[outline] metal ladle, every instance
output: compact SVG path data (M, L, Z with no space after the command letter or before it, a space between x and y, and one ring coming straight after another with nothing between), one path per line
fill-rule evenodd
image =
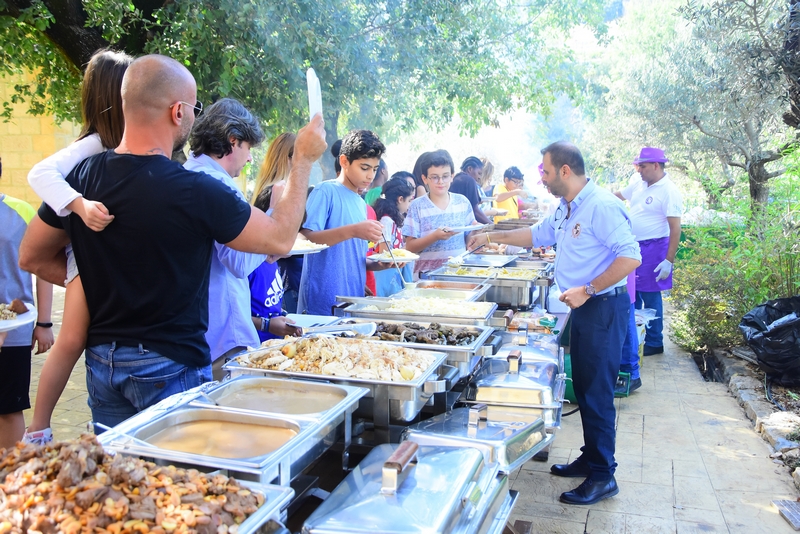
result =
M392 248L387 239L385 235L386 234L382 234L383 240L392 259L394 267L396 268L398 273L400 277L403 282L405 289L415 289L417 286L417 284L413 282L406 282L403 276L402 271L398 265L396 260L392 252Z

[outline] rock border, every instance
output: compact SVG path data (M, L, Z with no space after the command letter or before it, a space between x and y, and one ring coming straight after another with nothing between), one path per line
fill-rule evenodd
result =
M754 377L741 359L731 356L725 350L715 349L710 351L729 388L746 415L754 423L754 429L775 451L771 456L776 463L784 464L789 461L797 463L800 456L800 442L789 440L786 435L800 426L800 416L793 413L781 411L765 399L761 381ZM800 491L800 467L793 469L792 476L796 488Z

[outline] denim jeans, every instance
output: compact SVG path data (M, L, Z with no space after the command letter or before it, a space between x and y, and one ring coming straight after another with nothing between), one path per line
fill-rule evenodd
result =
M640 378L638 343L638 337L635 319L635 305L631 303L630 308L631 308L627 332L623 345L621 358L620 371L630 373L630 379L635 379Z
M150 406L174 394L200 385L211 380L211 367L188 367L157 353L145 349L141 344L137 347L119 346L115 343L110 343L86 348L86 379L88 394L88 402L94 422L112 427ZM98 433L103 429L95 428Z
M652 347L659 347L663 346L663 308L661 292L644 292L636 290L636 309L650 308L656 311L657 318L650 321L647 327L644 345Z
M580 410L584 439L580 460L591 469L591 478L597 481L607 481L613 476L617 465L614 458L615 448L615 419L614 390L620 366L623 343L627 332L630 310L630 296L626 293L619 295L590 298L581 306L572 311L570 346L574 389Z

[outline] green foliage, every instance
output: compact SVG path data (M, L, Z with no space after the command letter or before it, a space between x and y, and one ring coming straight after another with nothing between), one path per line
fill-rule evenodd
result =
M80 100L79 85L81 77L79 69L67 61L63 56L42 33L55 21L41 0L34 0L30 7L21 10L17 17L4 16L0 15L0 75L23 78L22 83L15 84L14 92L7 101L2 102L3 108L0 116L6 120L11 117L12 105L26 104L31 114L54 114L61 119L80 120ZM5 9L5 2L0 0L0 14ZM58 95L58 99L54 99L51 95Z
M674 286L669 296L675 308L672 324L672 337L676 343L690 351L740 344L743 340L737 326L745 313L768 300L800 294L800 225L799 184L796 157L792 155L788 174L777 181L773 192L778 193L759 218L748 225L736 224L684 228L685 239L679 261L675 264ZM729 204L729 209L740 214L743 221L751 216L749 203L745 200Z
M263 119L269 135L295 129L306 121L305 69L314 67L322 84L323 102L329 129L341 132L354 127L370 127L384 134L411 130L421 123L440 129L458 115L465 132L472 133L512 109L546 110L556 92L580 95L569 65L570 56L562 40L547 36L564 35L577 24L589 24L602 38L605 0L532 0L523 4L499 0L387 0L381 3L334 0L290 0L285 2L221 0L178 0L148 12L144 1L120 0L67 0L74 8L86 10L87 24L112 45L132 53L159 52L183 61L197 78L201 100L208 102L227 95L243 101ZM12 20L21 29L16 33L0 33L0 46L9 55L32 34L40 18ZM50 85L30 89L52 97L48 105L61 117L75 115L62 101L65 88ZM16 58L16 65L34 70L42 68L40 56ZM0 24L10 25L11 17L4 16L4 0L0 0ZM49 53L58 55L50 44Z

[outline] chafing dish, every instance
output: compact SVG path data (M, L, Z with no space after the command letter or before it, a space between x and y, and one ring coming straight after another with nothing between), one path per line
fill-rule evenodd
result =
M365 388L369 390L359 402L359 413L369 413L377 425L388 427L390 420L406 422L414 419L434 393L441 393L450 389L458 374L458 369L443 364L447 353L430 351L436 360L417 378L409 381L396 382L300 372L280 371L247 367L234 360L227 363L223 368L231 373L231 378L244 375L328 381L335 384Z
M487 464L482 453L476 449L467 447L417 447L416 443L406 442L399 446L386 444L376 447L332 493L306 521L302 530L304 534L364 533L446 533L450 534L497 533L501 532L518 494L509 490L508 474L498 473L497 464Z
M403 433L403 439L415 442L422 446L444 446L461 447L466 446L476 448L482 452L486 463L498 463L500 472L509 473L520 467L537 453L547 447L553 438L546 433L544 421L540 418L532 422L512 421L488 421L488 405L478 404L465 408L458 408L408 427Z
M438 313L421 312L419 313L390 311L385 308L391 307L387 299L382 300L374 299L359 299L358 303L342 302L334 306L334 313L339 316L367 318L380 320L421 321L439 321L443 323L463 325L492 326L498 324L498 320L492 320L498 305L492 302L487 308L487 312L479 316L454 315L447 309L458 305L458 301L443 301L443 309ZM369 306L377 306L377 310L365 309Z
M484 254L471 253L464 256L462 261L458 262L465 266L490 267L502 267L510 264L517 260L518 256L514 255Z
M537 271L536 277L530 279L503 277L492 278L487 282L491 287L486 294L486 300L504 307L517 308L529 308L534 301L536 286L540 284L551 285L551 280L539 282L544 274ZM461 280L480 280L485 279L486 273L478 273L483 268L466 266L458 268L466 274L455 274L450 272L453 268L446 265L427 273L430 278L436 280L456 281Z
M566 376L559 372L558 364L551 361L539 361L523 362L521 350L513 350L504 358L495 356L487 359L463 392L460 400L467 404L488 404L488 419L506 421L534 421L538 418L542 418L548 431L560 427L560 421Z
M525 227L530 227L535 225L539 223L541 219L537 218L525 218L523 219L505 219L495 224L494 229L498 231L510 229L515 229Z
M242 485L255 492L262 493L266 499L263 505L238 526L237 534L262 534L274 532L285 531L281 523L285 523L287 519L287 508L295 493L292 488L281 486L260 484L249 481L240 481ZM270 525L266 524L269 522L277 522Z
M412 289L405 289L391 296L391 298L410 298L419 297L448 299L464 301L484 301L486 293L490 289L490 285L482 285L476 290L434 289L416 287Z
M352 414L356 408L360 398L368 393L369 389L342 385L333 385L310 382L257 379L247 377L219 384L212 383L173 396L145 410L97 437L103 445L112 450L152 458L157 462L178 463L195 467L202 470L223 469L243 479L269 483L277 479L281 485L286 485L342 437L349 446ZM187 452L156 445L158 433L177 425L185 425L196 421L221 422L221 425L241 429L240 425L260 425L294 433L287 442L273 450L247 457L226 458L209 454ZM306 392L325 393L330 399L329 406L323 411L289 414L281 412L281 406L274 401L278 393L272 396L270 410L251 410L246 406L236 406L236 392L249 391L252 395L256 390L256 380L268 380L260 383L285 392L289 396ZM209 442L213 438L221 439L225 436L209 436ZM211 400L219 402L221 406L211 404ZM346 447L343 459L346 466L346 459Z
M464 328L469 330L475 334L476 338L473 342L467 345L436 345L414 342L373 339L378 342L393 344L421 350L434 350L446 353L446 364L459 368L459 379L470 375L475 369L483 356L491 355L493 350L492 345L484 345L496 330L492 327L484 326L475 326L439 323L442 327ZM341 319L342 324L350 322L360 323L369 322L369 319L353 318ZM428 328L433 323L428 321L412 321L424 328ZM384 320L380 322L391 324L402 324L409 321L395 320Z

